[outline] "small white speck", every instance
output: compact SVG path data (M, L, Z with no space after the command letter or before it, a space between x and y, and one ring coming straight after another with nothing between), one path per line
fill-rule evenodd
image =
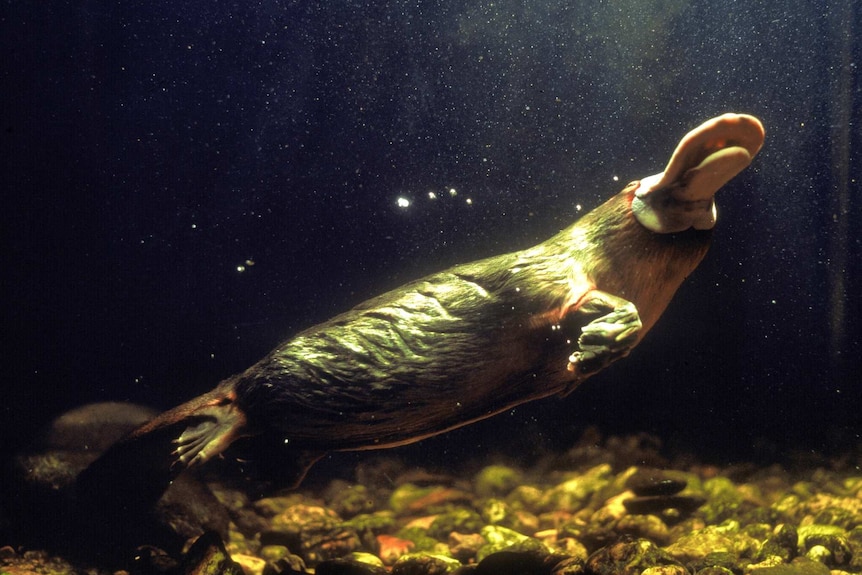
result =
M614 175L612 179L616 182L617 181L619 181L619 176Z
M576 204L575 208L578 212L582 210L583 209L581 204Z
M454 188L450 188L448 192L449 192L449 195L453 197L457 195L457 190Z
M472 205L472 199L468 198L466 200L466 204L471 205Z
M398 199L397 197L397 206L401 208L405 208L409 207L410 203L408 199L403 197L399 197Z
M437 197L435 192L431 191L429 192L428 193L428 198L432 200L436 199Z
M245 272L246 270L246 266L241 264L236 267L236 271L239 273Z

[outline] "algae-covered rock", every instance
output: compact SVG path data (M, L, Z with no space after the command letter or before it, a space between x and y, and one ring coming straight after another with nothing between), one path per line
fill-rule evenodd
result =
M452 556L465 563L475 558L478 552L487 542L481 534L476 533L465 534L454 532L450 534L448 541L449 549Z
M632 473L628 473L624 484L626 488L631 490L636 496L664 496L677 494L685 488L688 482L687 479L679 474L652 468L643 467L641 468L635 468Z
M439 487L433 486L420 487L411 483L406 483L401 485L393 491L389 499L389 507L397 514L407 511L413 503L434 492Z
M832 525L809 524L801 526L797 529L798 537L798 546L803 550L807 550L814 545L823 544L827 541L832 541L838 538L842 538L845 545L849 545L846 538L847 531L841 527Z
M630 536L636 538L644 538L655 542L660 545L668 544L670 537L668 526L658 517L654 515L630 515L623 517L615 524L614 529L618 534Z
M443 575L454 572L461 567L461 563L457 560L452 558L440 555L420 554L410 554L402 557L392 566L391 575Z
M414 551L418 551L437 552L446 546L440 541L428 535L427 529L419 527L405 527L396 532L395 537L412 541L415 545Z
M805 555L811 559L833 567L842 567L850 564L853 554L850 543L844 533L837 533L807 530L803 526L800 530L800 544L806 551Z
M389 572L379 561L375 556L365 553L354 553L349 556L336 559L328 560L317 565L315 571L316 575L385 575Z
M830 575L830 569L821 563L802 557L798 557L789 564L766 565L761 567L754 565L749 566L746 573L752 575Z
M331 482L325 493L325 499L329 507L331 508L342 517L349 518L362 513L371 513L375 508L375 502L367 487L363 485L350 484L345 481L337 480Z
M414 542L407 539L403 539L389 535L381 534L376 537L379 560L386 565L392 565L401 557L411 552L416 546Z
M768 536L753 558L756 563L762 562L772 557L779 557L783 563L788 563L797 556L798 540L799 540L798 533L795 527L789 524L779 524L774 530L772 535Z
M311 565L327 560L342 557L360 549L361 545L359 537L352 529L341 526L329 527L322 525L308 525L301 528L299 554Z
M244 575L242 568L227 552L219 536L212 531L198 538L189 550L184 559L182 571L187 575Z
M738 523L730 521L718 526L708 526L703 529L684 535L666 548L667 552L676 559L686 563L702 559L711 553L720 552L732 553L737 557L752 557L759 547L759 542L741 532Z
M485 523L499 525L524 533L539 530L539 518L528 511L521 509L520 506L511 505L504 500L493 498L483 500L479 508L479 512Z
M560 510L573 512L583 508L593 494L599 491L609 484L612 478L612 470L610 464L602 464L588 470L583 474L576 476L557 485L546 492L541 499L538 506L542 510Z
M500 465L492 465L484 468L474 477L474 491L480 497L503 497L522 482L523 476L521 472L511 467Z
M706 504L700 509L700 513L704 518L707 523L719 523L733 516L742 503L743 498L732 481L725 477L715 477L704 482L703 487L708 497Z
M421 487L407 482L397 488L390 497L390 506L396 514L419 513L424 513L428 514L445 510L455 505L471 503L473 499L472 495L459 489L439 486Z
M694 575L734 575L734 572L730 569L724 567L718 566L710 566L696 571Z
M550 555L547 551L539 550L532 551L503 551L494 553L486 557L477 564L475 571L475 575L548 575L552 573L568 573L573 574L579 572L574 570L564 571L564 565L558 572L555 567L560 562L560 558Z
M666 566L684 567L680 562L648 540L639 539L635 540L623 540L603 548L592 554L586 564L586 572L596 575L639 575L645 570L653 567Z
M504 551L533 552L549 553L549 549L545 544L538 540L524 535L505 527L489 525L482 528L481 533L482 537L487 541L487 544L481 547L477 553L476 556L479 561L493 553Z
M537 509L544 494L542 490L537 487L530 485L519 485L512 490L505 498L506 503L516 508L531 509Z
M374 513L357 515L344 522L344 525L350 527L361 534L368 532L376 535L392 528L395 524L395 519L392 513L387 511L381 511Z
M460 508L452 510L437 516L428 529L428 535L439 540L446 540L451 532L464 533L478 533L485 524L481 516L473 510Z
M689 571L684 566L678 565L661 565L646 568L641 573L641 575L689 575Z

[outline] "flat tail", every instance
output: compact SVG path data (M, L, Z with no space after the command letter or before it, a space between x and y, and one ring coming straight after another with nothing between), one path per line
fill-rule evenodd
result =
M110 447L98 458L79 474L74 483L72 519L73 531L81 541L101 541L105 546L114 543L120 547L134 542L140 533L131 526L146 523L159 500L177 476L190 465L200 463L218 454L244 432L245 419L234 403L230 385L222 384L210 392L195 398L150 420Z

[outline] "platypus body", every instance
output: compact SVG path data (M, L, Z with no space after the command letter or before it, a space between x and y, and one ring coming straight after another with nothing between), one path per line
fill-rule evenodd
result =
M294 468L284 471L298 481L313 462L327 451L374 449L410 443L488 417L522 403L572 391L580 382L631 351L660 317L679 286L706 255L716 214L713 196L720 187L748 165L763 144L764 132L759 120L747 115L727 114L708 121L684 137L663 173L630 183L622 191L566 229L536 247L453 267L390 291L289 339L247 370L220 383L214 390L160 415L117 444L81 476L84 490L93 489L92 482L129 473L128 462L145 460L148 488L142 491L138 481L133 495L157 497L176 473L224 451L238 437L263 433L280 439L295 456Z

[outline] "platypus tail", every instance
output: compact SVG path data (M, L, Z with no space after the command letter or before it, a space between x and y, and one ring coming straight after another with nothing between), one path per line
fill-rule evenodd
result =
M227 380L214 389L158 416L135 430L112 446L81 473L76 480L72 497L72 544L87 547L93 542L98 542L99 549L126 549L145 533L143 540L154 542L153 534L165 550L181 542L150 519L158 501L177 475L189 466L203 462L224 450L232 442L245 433L245 417L234 405L231 381Z

